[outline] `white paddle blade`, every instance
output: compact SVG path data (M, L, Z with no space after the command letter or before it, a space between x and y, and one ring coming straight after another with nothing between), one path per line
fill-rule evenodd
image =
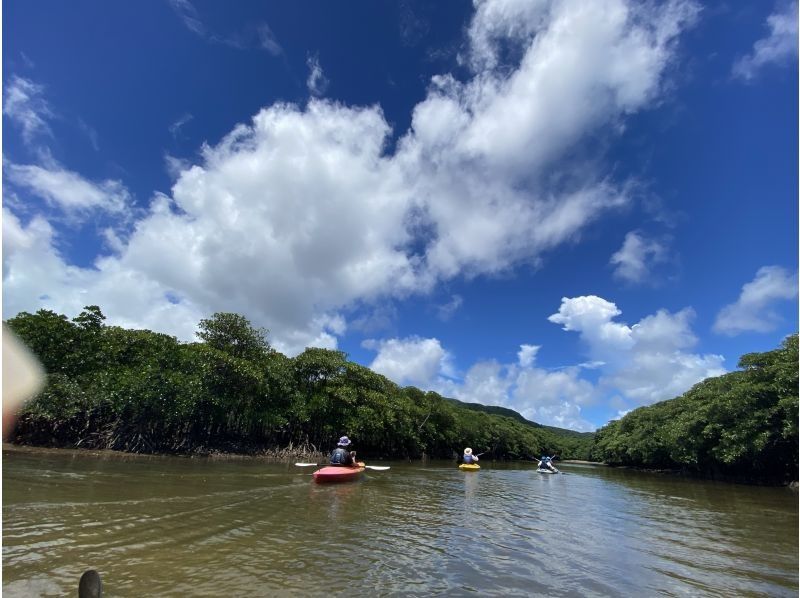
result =
M315 463L296 463L293 465L300 467L304 467L317 466L317 464Z
M391 466L376 466L366 465L365 468L368 469L372 470L381 471L389 470Z

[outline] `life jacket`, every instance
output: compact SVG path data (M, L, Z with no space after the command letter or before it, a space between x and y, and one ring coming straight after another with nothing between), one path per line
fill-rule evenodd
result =
M330 459L330 465L338 465L349 466L353 465L353 460L351 456L349 451L341 447L337 447L331 454Z
M474 462L473 457L473 455L469 454L464 454L463 456L463 460L465 464L470 464Z

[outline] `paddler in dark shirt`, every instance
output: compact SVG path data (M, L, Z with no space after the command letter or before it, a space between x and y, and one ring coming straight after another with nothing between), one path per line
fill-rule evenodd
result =
M355 459L356 455L356 451L349 451L348 448L351 444L351 442L347 436L342 436L339 440L336 449L330 454L330 464L336 466L345 466L352 467L356 465Z

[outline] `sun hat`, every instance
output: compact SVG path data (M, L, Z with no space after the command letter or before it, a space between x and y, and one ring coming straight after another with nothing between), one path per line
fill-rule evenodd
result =
M342 446L345 447L350 445L351 443L350 439L346 436L342 436L339 440L338 442L338 446Z
M465 448L464 453L466 455L471 455L472 453L472 449L470 448Z

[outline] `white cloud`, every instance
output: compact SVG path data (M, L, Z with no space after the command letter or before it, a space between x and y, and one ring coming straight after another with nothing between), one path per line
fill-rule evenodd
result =
M537 345L522 344L518 353L518 357L519 365L524 368L532 365L538 352L541 347Z
M561 309L549 319L563 325L565 330L579 332L591 354L603 357L602 361L550 369L542 368L535 362L542 346L529 344L520 345L516 362L505 364L492 360L475 362L462 378L457 377L450 364L454 358L435 338L410 338L366 341L363 346L379 352L370 367L401 385L411 384L468 402L507 407L538 423L582 431L592 431L594 427L583 414L584 407L601 405L620 413L641 406L677 397L705 378L725 374L721 355L691 353L698 340L690 328L694 313L689 307L676 313L660 310L631 326L611 320L622 314L614 304L599 297L562 298ZM588 368L596 369L600 377L594 382L582 377L582 371Z
M615 304L596 296L584 296L575 298L563 298L558 313L549 316L548 320L557 324L561 324L564 330L580 332L582 337L588 342L591 353L594 359L604 361L609 347L618 352L628 351L635 343L631 337L631 329L627 326L611 320L622 313Z
M603 394L615 389L634 406L644 405L675 397L689 389L694 384L710 376L717 376L725 373L723 356L713 354L703 355L688 352L698 341L689 326L695 314L690 307L673 314L663 309L631 326L611 320L622 314L614 304L596 296L572 298L563 298L559 312L549 317L550 322L562 324L565 330L578 331L593 358L604 362L600 369L602 373L598 386Z
M766 66L772 64L793 64L796 68L796 60L798 53L798 2L791 2L778 9L767 17L767 25L770 31L768 36L755 42L751 53L742 57L734 63L732 70L734 76L749 81L755 78L759 71Z
M307 86L310 93L315 96L320 96L324 95L329 83L328 79L325 76L321 67L317 56L309 56L307 59L307 65L309 69L309 74L307 80Z
M469 60L471 67L476 71L489 70L496 67L500 61L499 48L512 42L519 53L532 41L536 32L544 25L551 3L545 0L498 0L493 2L475 1L476 11L470 25L468 33L470 41Z
M551 371L536 367L535 360L541 346L522 344L518 353L518 364L501 364L495 361L484 361L476 363L470 368L462 383L452 383L451 389L455 398L467 402L501 406L515 410L527 419L543 424L583 431L593 430L594 426L581 416L582 405L591 403L596 396L592 383L580 378L579 368L571 367Z
M121 269L115 260L107 258L98 259L94 268L80 268L67 264L56 247L57 236L52 227L42 217L35 217L26 225L4 207L3 214L3 310L10 316L23 311L35 311L41 308L50 309L74 317L88 304L99 304L104 312L115 325L136 328L145 328L178 336L185 339L193 339L197 323L209 315L186 300L176 305L165 299L169 289L136 272ZM142 311L140 305L147 305L151 311ZM128 314L137 314L133 320Z
M439 339L413 337L405 339L374 340L363 343L366 348L379 352L369 367L401 385L412 385L466 402L502 406L516 410L529 420L544 424L585 431L594 429L593 425L581 417L581 405L593 400L594 392L592 384L579 378L579 368L569 368L551 372L535 367L534 362L538 346L522 345L519 354L521 365L499 363L493 360L478 362L472 365L460 381L455 379L451 364L452 355L442 347Z
M648 352L641 349L631 352L629 364L604 376L601 380L601 386L618 389L624 398L633 406L647 405L679 396L688 390L695 384L708 377L719 376L728 371L723 367L724 357L715 354L700 355L677 351L669 352Z
M377 355L369 367L374 371L384 375L398 384L403 385L414 385L427 390L438 385L440 376L452 376L452 368L450 364L451 357L441 346L437 339L412 337L404 339L392 339L377 341L367 341L363 343L364 347L377 351Z
M449 150L464 159L484 158L490 167L515 175L527 174L532 165L539 168L597 127L641 108L659 93L661 74L671 58L671 49L676 35L693 20L697 10L694 4L687 2L669 2L658 8L654 4L634 5L619 0L600 3L568 1L547 3L546 10L524 33L525 49L518 67L508 76L506 69L484 72L463 86L450 77L438 77L440 91L431 95L415 112L415 127L436 117L436 132L459 133ZM510 19L498 10L500 28L507 28ZM486 7L513 3L486 3Z
M3 114L21 128L24 140L30 144L37 136L48 136L52 134L47 121L53 114L49 105L43 97L43 87L29 80L15 75L5 84Z
M575 298L564 302L596 307L597 317L577 317L570 322L589 343L592 353L607 355L606 361L592 363L602 374L596 383L581 377L582 365L550 369L539 367L535 362L541 346L521 344L517 363L503 364L493 360L477 362L470 367L463 379L456 379L447 370L452 357L436 339L409 338L367 342L366 347L379 352L370 367L402 385L411 384L468 402L507 407L538 423L582 431L592 431L594 427L583 414L583 408L605 403L607 407L620 411L676 397L707 377L725 374L721 356L694 354L686 351L697 342L689 327L693 312L689 308L674 315L662 310L631 327L617 324L628 331L629 345L622 349L616 339L593 330L620 312L607 308L614 305L599 298Z
M616 266L613 276L630 283L641 283L650 280L652 269L655 265L666 260L667 254L666 246L661 242L647 238L635 231L630 231L626 236L622 247L610 258L610 263Z
M677 35L692 22L695 5L681 1L633 6L622 0L597 4L572 1L542 3L536 19L521 29L512 26L513 17L526 7L498 1L481 3L470 32L471 56L482 65L479 73L464 83L447 74L433 78L426 97L413 111L411 129L401 136L393 153L386 150L391 131L379 105L355 108L313 98L305 109L278 103L258 111L249 124L238 125L216 145L203 146L201 162L191 166L168 159L177 179L169 196L156 194L149 209L125 239L110 239L116 253L97 262L104 279L79 269L54 292L47 291L48 280L39 281L54 310L68 312L85 298L101 306L114 324L143 325L163 309L175 317L163 330L190 339L183 322L219 311L234 311L269 329L276 348L292 355L311 343L334 347L349 309L373 307L380 301L428 291L447 279L499 273L521 263L534 263L559 244L576 241L587 224L631 201L625 184L591 174L571 157L582 140L657 100ZM114 181L92 183L64 169L16 166L18 182L60 206L118 207L125 190ZM187 27L199 35L210 36L188 0L171 2ZM518 59L510 65L491 60L502 35L511 36L519 48ZM257 30L263 47L281 50L268 27ZM18 293L13 262L3 289L7 297ZM607 321L607 332L624 344L629 333ZM122 295L137 296L138 302L114 298L105 276ZM564 172L585 174L560 178L565 182L554 188L549 180ZM55 178L65 183L64 189L54 188ZM182 298L177 304L165 296Z
M380 154L388 128L378 108L350 109L331 103L312 102L304 113L289 105L275 105L256 116L251 127L239 126L216 146L203 148L204 164L182 171L169 197L156 195L147 215L137 222L124 250L104 261L104 270L130 274L117 282L139 287L143 280L185 299L172 311L187 305L201 306L204 315L218 311L235 311L270 329L277 349L296 354L309 344L335 345L335 330L330 328L338 309L357 300L370 300L391 289L397 292L416 287L413 266L402 248L409 238L401 225L406 203L398 175ZM104 195L90 193L69 195L40 183L36 188L53 201L101 206ZM163 294L153 293L152 302L126 303L125 321L145 320L145 316L166 301ZM76 294L96 295L98 289L77 278L75 287L51 294L54 309L63 308ZM20 181L34 185L32 174L42 174L42 169L18 170ZM103 304L100 297L91 300L110 313L120 313L119 307ZM4 289L7 296L17 291L7 280ZM165 331L177 334L180 330L170 325ZM75 177L63 177L70 183L80 182Z
M515 409L528 419L542 424L583 431L590 431L595 427L581 416L581 406L595 401L595 389L589 381L579 378L579 368L566 368L556 371L550 371L530 366L522 369L516 373L511 401Z
M462 383L454 387L453 392L454 397L461 401L489 405L506 405L508 401L508 394L513 382L509 378L506 367L495 361L484 361L473 364L469 369Z
M747 331L760 332L767 332L775 329L781 320L780 316L770 308L776 302L794 300L798 295L798 275L778 266L766 266L759 269L754 280L745 284L737 301L722 308L717 316L713 329L720 334L735 335Z
M173 182L179 178L184 171L189 170L192 166L191 162L185 159L176 157L165 153L164 157L166 170Z
M7 164L5 168L8 180L15 185L25 188L42 199L72 215L96 209L121 214L130 204L131 198L127 188L118 180L107 180L95 183L87 180L75 172L66 170L55 165L48 167L29 165Z

